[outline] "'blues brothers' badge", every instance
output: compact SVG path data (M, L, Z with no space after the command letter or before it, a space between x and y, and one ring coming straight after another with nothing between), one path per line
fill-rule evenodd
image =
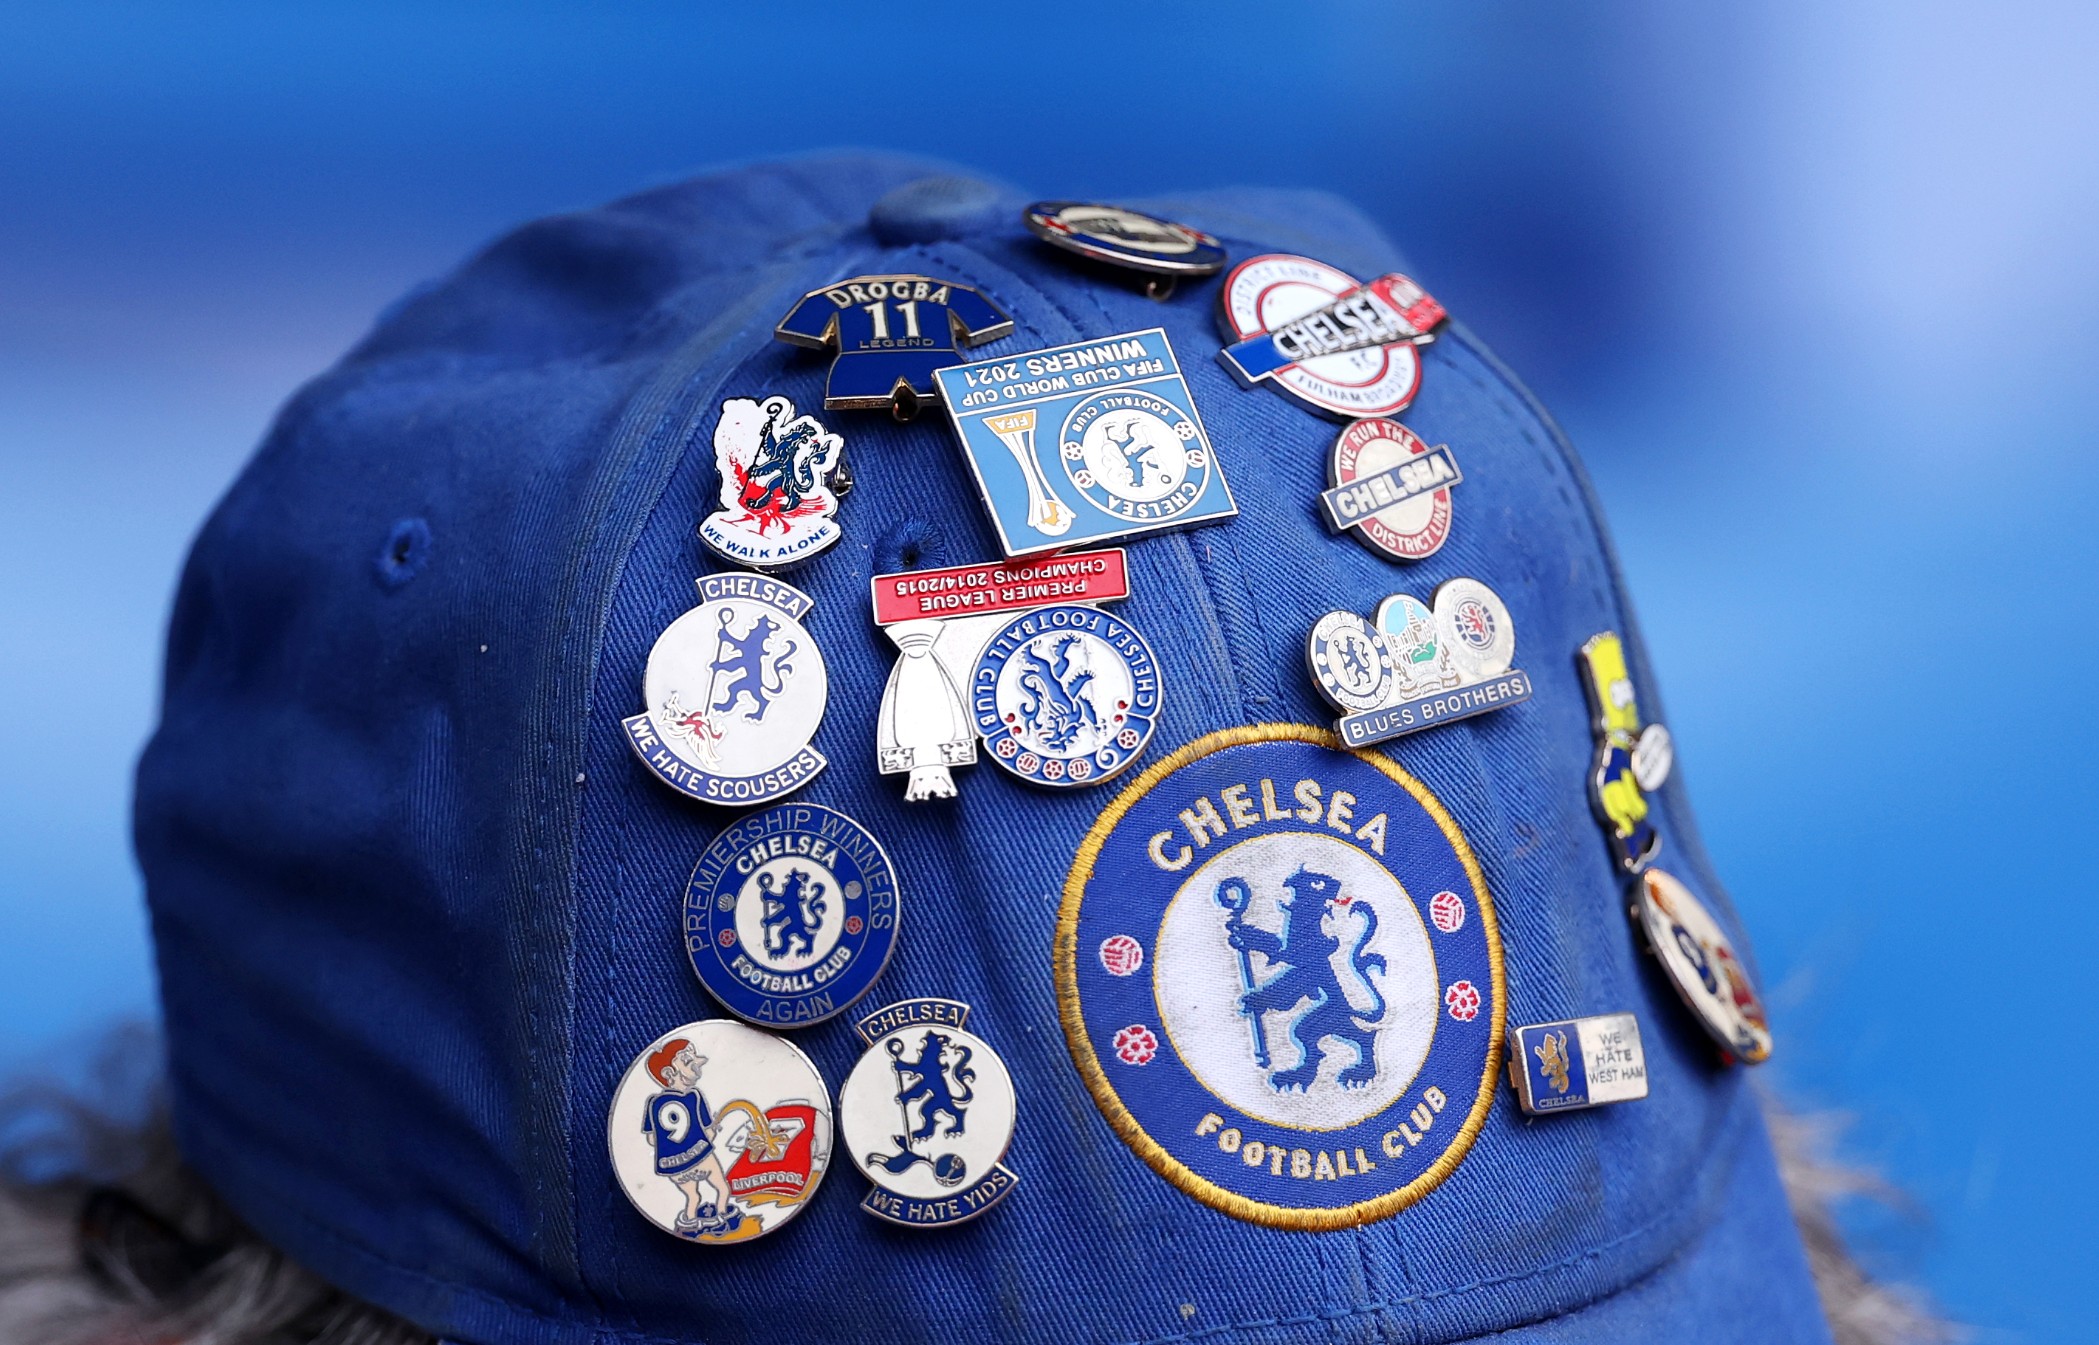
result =
M1375 553L1396 561L1418 561L1436 552L1450 536L1453 515L1452 488L1464 479L1448 446L1430 447L1404 425L1383 418L1353 421L1337 437L1329 457L1329 489L1321 493L1321 505L1330 529L1351 534Z
M791 344L834 352L824 403L826 410L890 408L898 420L909 420L922 401L939 396L932 374L941 367L962 363L957 347L979 345L1011 334L1014 322L1001 310L969 285L911 274L857 276L805 295L775 328L775 337Z
M684 902L683 937L692 966L705 988L733 1014L764 1027L794 1027L822 1021L847 1008L875 983L896 944L900 914L900 891L888 857L872 835L851 817L818 805L790 802L752 814L726 827L704 851L690 879Z
M723 402L713 435L719 478L719 509L705 517L698 530L703 541L725 559L760 570L780 570L805 562L835 544L842 532L837 521L843 440L809 415L797 415L792 402L782 395L763 399L731 398Z
M1397 415L1411 403L1420 387L1422 367L1416 345L1427 343L1445 315L1441 305L1404 276L1386 275L1365 285L1339 269L1313 259L1289 254L1265 254L1240 263L1226 276L1219 295L1219 321L1228 343L1218 359L1245 387L1264 382L1308 409L1340 419Z
M1321 694L1344 714L1336 729L1350 746L1364 746L1526 701L1533 692L1528 674L1511 666L1515 644L1515 627L1506 607L1490 588L1476 580L1458 577L1437 588L1433 609L1407 594L1385 598L1370 622L1349 611L1330 611L1315 624L1307 644L1307 665Z
M1006 556L1019 556L1223 520L1237 511L1164 329L1156 328L940 370L936 378Z
M1081 846L1065 888L1053 954L1062 1020L1074 1060L1109 1123L1150 1167L1197 1199L1247 1221L1309 1230L1348 1227L1395 1212L1430 1191L1461 1162L1491 1107L1503 1035L1503 959L1493 905L1477 861L1449 812L1420 782L1380 756L1343 750L1333 735L1307 726L1267 725L1212 733L1150 767L1105 810Z
M1615 859L1626 872L1638 873L1661 851L1661 837L1648 816L1650 809L1646 794L1666 782L1674 757L1669 733L1661 724L1643 725L1620 636L1607 631L1585 642L1577 656L1593 715L1599 750L1591 776L1591 800L1608 833Z
M971 713L992 759L1009 772L1032 783L1057 788L1099 784L1126 769L1149 743L1160 713L1162 690L1156 659L1142 635L1124 619L1085 605L1061 604L1028 611L1000 628L985 643L970 681Z
M868 1048L839 1089L840 1130L850 1158L875 1186L861 1203L864 1210L890 1222L913 1227L947 1226L979 1216L1012 1192L1020 1178L1002 1163L1017 1120L1017 1096L1008 1068L987 1042L965 1029L970 1006L946 999L916 999L892 1004L860 1020L855 1029Z
M1521 1108L1530 1115L1581 1109L1647 1097L1647 1074L1637 1018L1629 1012L1514 1028L1509 1069Z
M743 807L770 801L799 789L824 768L827 760L810 745L828 702L827 672L814 640L801 621L814 603L808 595L776 578L725 572L697 580L702 603L675 620L652 646L644 677L645 712L622 721L631 748L646 767L671 787L703 802Z
M1768 1059L1774 1046L1764 1006L1751 978L1716 918L1683 882L1659 868L1649 868L1640 876L1631 912L1648 945L1693 1017L1728 1053L1747 1064L1758 1064Z

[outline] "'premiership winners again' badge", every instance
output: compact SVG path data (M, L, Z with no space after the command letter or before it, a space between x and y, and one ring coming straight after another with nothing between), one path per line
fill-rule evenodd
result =
M1215 732L1150 767L1109 806L1083 842L1067 882L1055 941L1055 972L1064 1029L1075 1061L1109 1123L1153 1169L1195 1198L1246 1221L1322 1230L1357 1225L1404 1208L1450 1175L1470 1147L1492 1103L1504 1029L1503 961L1493 906L1477 861L1448 811L1421 783L1380 756L1344 750L1335 736L1307 726L1271 725Z

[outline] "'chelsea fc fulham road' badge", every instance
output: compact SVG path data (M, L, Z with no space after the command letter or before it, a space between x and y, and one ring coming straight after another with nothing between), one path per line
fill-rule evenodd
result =
M778 578L725 572L697 580L702 603L675 620L652 646L644 678L645 712L622 721L630 746L644 765L670 786L703 802L742 807L771 801L799 789L825 767L826 760L810 744L827 706L828 682L823 660L803 621L814 601Z
M1169 529L1223 521L1238 512L1165 332L1154 328L940 370L935 377L1006 556L1017 557Z
M1134 270L1154 278L1146 290L1151 297L1163 300L1171 295L1176 279L1185 276L1207 276L1223 269L1228 254L1216 237L1184 225L1122 207L1067 201L1034 202L1023 213L1024 224L1038 237L1058 248L1101 262Z
M720 482L718 510L704 518L698 531L705 544L730 562L761 570L779 570L801 564L832 546L842 534L837 520L843 440L808 415L797 416L792 402L782 395L763 399L731 398L723 403L713 437Z
M1308 409L1339 419L1392 416L1406 409L1419 390L1423 365L1415 347L1433 341L1433 329L1445 319L1443 307L1408 278L1391 273L1365 285L1329 264L1292 254L1265 254L1240 263L1226 276L1219 295L1219 323L1229 344L1218 358L1244 387L1265 382Z
M1773 1041L1764 1007L1745 966L1739 960L1716 918L1683 882L1661 869L1649 868L1640 876L1631 912L1649 946L1694 1018L1731 1055L1747 1064L1761 1063L1771 1056Z
M987 1042L965 1029L970 1006L946 999L918 999L895 1003L858 1021L856 1030L868 1048L839 1089L840 1131L849 1157L875 1185L861 1205L867 1212L903 1226L924 1227L951 1225L979 1216L1012 1192L1020 1178L1002 1163L1017 1120L1017 1097L1008 1068Z
M1064 788L1098 784L1119 774L1141 754L1152 736L1161 708L1161 677L1154 655L1141 634L1127 621L1089 606L1064 604L1027 611L992 634L980 653L968 693L976 727L994 761L1014 775L1035 784Z
M659 1229L707 1245L743 1242L773 1231L794 1217L813 1195L831 1158L833 1115L825 1083L808 1057L786 1040L722 1018L689 1023L653 1041L628 1067L614 1095L607 1120L610 1157L620 1187L638 1211Z
M1661 837L1648 816L1650 810L1646 795L1665 783L1673 762L1672 737L1660 723L1643 726L1620 636L1606 631L1585 642L1577 656L1594 718L1599 753L1591 777L1591 800L1609 835L1614 856L1625 871L1636 874L1655 858L1661 849Z
M1451 488L1463 480L1448 446L1430 447L1405 426L1385 418L1353 421L1337 437L1329 458L1329 488L1319 498L1331 530L1351 533L1373 552L1396 561L1415 562L1435 553L1450 536L1453 509Z
M683 937L693 968L710 995L739 1017L768 1028L795 1027L819 1022L844 1010L873 986L898 941L900 891L887 854L866 829L845 814L809 803L787 803L751 814L726 827L705 850L690 879L684 903Z
M1345 714L1335 727L1350 747L1365 746L1526 701L1533 691L1528 674L1511 666L1515 644L1515 627L1506 607L1490 588L1476 580L1458 577L1437 588L1433 608L1406 594L1385 598L1371 622L1346 610L1329 612L1315 624L1307 644L1307 665L1321 694Z
M1380 756L1345 750L1331 733L1305 726L1267 725L1214 732L1149 767L1106 809L1082 843L1065 887L1053 954L1062 1022L1075 1063L1111 1126L1147 1164L1190 1195L1243 1220L1298 1229L1339 1229L1383 1217L1415 1201L1454 1171L1485 1122L1497 1083L1505 1011L1503 957L1493 904L1477 861L1450 813L1422 783Z

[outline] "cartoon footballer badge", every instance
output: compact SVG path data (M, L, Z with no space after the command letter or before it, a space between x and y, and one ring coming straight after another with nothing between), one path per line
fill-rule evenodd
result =
M890 859L875 838L854 819L826 807L788 802L750 814L723 829L703 853L692 874L685 897L683 932L688 955L701 984L729 1011L752 1023L774 1028L810 1025L839 1013L868 991L881 973L897 942L901 898Z
M1694 1019L1733 1057L1749 1065L1768 1060L1774 1046L1765 1009L1751 979L1716 918L1683 882L1661 869L1650 867L1639 877L1631 912L1647 943Z
M624 1194L651 1223L679 1237L710 1244L741 1242L774 1231L796 1215L817 1189L831 1156L833 1117L826 1085L806 1055L783 1039L722 1018L690 1023L660 1037L635 1057L615 1091L608 1118L608 1143L614 1172Z
M988 1043L966 1029L970 1006L946 999L915 999L892 1004L855 1024L868 1048L842 1085L839 1096L840 1129L849 1156L874 1185L861 1208L891 1222L914 1227L949 1226L978 1216L1010 1194L1020 1179L1002 1163L1017 1120L1017 1098L1009 1070Z
M843 439L807 415L797 416L793 403L782 395L763 399L731 398L723 402L713 437L720 482L718 510L705 518L698 529L703 542L729 562L760 570L782 570L805 562L836 543L842 532L835 516L845 479L842 467Z
M828 685L825 663L803 621L814 599L778 579L743 573L722 573L697 579L701 603L668 626L651 649L644 676L645 712L622 721L629 745L645 766L671 787L703 802L743 807L771 801L799 789L824 768L827 760L810 745L827 705Z
M1380 755L1347 750L1326 730L1280 723L1214 732L1147 768L1102 814L1081 845L1064 891L1053 956L1061 1016L1072 1056L1110 1125L1150 1167L1193 1197L1239 1218L1276 1227L1332 1230L1383 1217L1416 1201L1454 1171L1486 1120L1499 1072L1505 1006L1503 955L1492 901L1474 854L1450 813L1423 784Z
M1599 749L1591 777L1591 801L1608 834L1616 861L1627 873L1637 873L1656 858L1661 848L1660 834L1648 817L1650 808L1646 795L1665 783L1673 763L1672 739L1662 724L1643 725L1620 636L1606 631L1586 641L1576 655L1592 711Z

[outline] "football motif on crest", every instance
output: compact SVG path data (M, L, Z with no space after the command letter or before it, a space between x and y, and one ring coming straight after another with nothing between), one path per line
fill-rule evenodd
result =
M1099 948L1099 954L1102 965L1111 975L1128 976L1137 971L1143 965L1143 947L1139 941L1127 934L1118 933L1103 940Z
M1446 933L1456 932L1464 924L1464 904L1456 893L1447 890L1435 894L1430 903L1431 920L1439 931Z

